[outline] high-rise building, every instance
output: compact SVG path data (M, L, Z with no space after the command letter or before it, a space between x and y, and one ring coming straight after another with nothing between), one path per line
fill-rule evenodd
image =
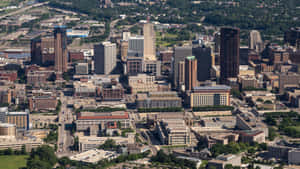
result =
M198 62L197 68L198 72L197 75L197 80L200 81L205 81L210 79L211 70L213 61L212 52L211 48L203 46L195 46L197 47L193 47L193 54L196 58Z
M148 22L149 23L145 23L143 28L144 40L144 59L147 60L156 60L156 47L155 45L156 37L153 24Z
M239 72L239 60L240 40L240 30L237 28L227 28L227 27L221 29L221 46L220 55L221 77L221 81L223 82L228 78L235 78L238 76Z
M35 64L42 65L53 65L54 63L55 58L54 55L54 38L52 37L43 37L45 38L32 39L31 42L31 62Z
M114 43L108 42L104 42L102 43L94 46L94 54L95 60L94 64L95 68L95 73L98 74L109 74L112 72L116 65L116 44Z
M189 47L177 47L174 49L174 53L173 68L173 82L175 87L178 88L180 84L179 83L179 64L182 60L184 62L185 57L193 55L192 54L192 47L188 46ZM184 80L183 81L184 83Z
M128 49L128 41L122 40L120 45L121 49L121 59L124 63L127 59Z
M294 46L298 48L296 49L300 49L300 28L298 27L294 28L291 28L289 31L285 32L285 36L284 38L285 42L292 46Z
M57 26L59 27L55 27L54 34L54 44L55 62L55 71L58 73L68 72L67 71L68 58L67 41L66 28L62 26Z
M256 30L252 30L249 35L249 48L255 50L257 52L262 52L264 47L263 42L261 38L260 32Z
M180 61L178 64L178 88L182 89L181 87L184 85L185 81L185 61Z
M192 90L195 86L196 88L197 82L197 58L196 60L195 56L189 56L185 58L185 89L188 90Z
M135 57L143 57L144 49L144 37L142 36L138 36L134 37L130 37L128 41L128 55L126 56L130 57L132 56Z

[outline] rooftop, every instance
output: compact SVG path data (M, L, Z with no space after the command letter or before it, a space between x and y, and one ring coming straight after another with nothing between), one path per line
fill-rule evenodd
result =
M80 120L98 119L129 119L129 116L127 112L119 111L115 111L117 112L110 112L106 113L108 112L103 113L101 112L102 113L96 112L84 112L78 113L78 115L77 119Z
M187 56L186 59L189 60L195 60L195 56Z
M98 149L94 149L75 155L70 157L71 160L80 161L90 163L96 163L101 160L104 159L108 159L110 160L119 156L120 155L115 152L111 151L100 150Z
M224 85L217 85L213 86L202 86L194 87L194 90L230 90L231 88L231 87Z

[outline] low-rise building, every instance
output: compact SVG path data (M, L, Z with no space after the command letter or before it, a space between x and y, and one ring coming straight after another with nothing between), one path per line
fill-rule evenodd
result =
M10 90L9 86L1 86L0 89L0 104L10 104L12 99L11 92L11 88Z
M182 101L180 97L179 98L177 92L150 92L147 94L138 94L136 100L137 108L164 108L177 107L181 107L182 103Z
M87 75L89 72L89 67L88 63L77 63L75 67L75 73L78 75Z
M58 102L56 97L52 96L34 96L29 99L29 107L30 111L49 111L56 110L56 109Z
M29 113L27 112L5 112L5 114L0 116L4 116L5 118L4 124L5 123L15 124L17 129L20 130L25 130L29 129L29 123L30 125L29 117ZM3 114L3 112L0 113Z
M35 138L31 139L32 138L24 139L16 139L15 137L7 136L3 136L1 137L0 138L0 150L4 150L10 148L14 150L21 150L25 145L25 149L27 152L31 152L31 150L40 146L43 144L43 141L39 139Z
M130 128L129 127L131 126L130 121L130 119L128 113L123 111L119 111L115 112L109 112L111 113L105 112L81 112L77 114L76 127L77 131L82 132L89 132L90 135L97 135L106 130L107 129Z
M229 154L227 155L221 155L219 156L215 159L208 161L207 168L224 169L227 164L231 164L233 166L241 166L241 160L242 156L240 155L235 155Z
M83 60L84 60L84 53L82 52L69 52L69 61L72 62Z
M96 88L95 84L91 81L84 82L76 81L74 83L73 81L74 89L74 96L77 97L95 97L96 95Z
M263 132L265 137L268 137L269 135L268 126L262 122L259 118L255 117L252 113L243 111L245 112L244 113L238 114L236 116L236 127L241 130L250 130L255 132L257 131L261 131Z
M0 71L0 80L5 80L13 82L17 80L18 76L17 71L10 71L2 70L4 71Z
M145 74L139 74L136 76L129 76L128 79L129 87L130 85L132 94L135 94L141 92L153 92L158 91L158 86L155 82L155 76L153 76Z
M49 80L54 73L54 71L29 71L27 74L27 85L38 86L44 86L46 84L47 80Z
M100 87L99 91L100 89L100 94L101 100L106 101L119 101L123 99L124 99L124 89L121 84L117 83L118 84L114 84L110 83L111 84L104 84Z
M91 163L96 164L98 161L106 159L107 160L111 160L116 158L120 155L113 151L108 151L97 149L93 149L91 150L90 150L74 155L70 157L70 160L78 161L86 163Z
M234 116L223 116L225 117L220 116L218 117L203 117L201 118L201 122L204 127L210 127L227 128L234 128L236 125L236 117Z
M79 136L79 150L80 152L84 152L89 150L97 148L101 145L105 143L106 140L111 139L115 141L117 143L115 144L121 145L134 144L135 142L135 135L133 134L129 134L128 137L103 137L85 136Z
M252 143L256 142L259 143L264 143L265 141L265 137L266 137L264 132L262 131L255 131L248 130L244 131L241 131L235 132L239 134L239 140L240 142L249 143L249 144Z
M160 140L163 144L172 145L189 145L191 144L192 136L190 129L186 126L185 121L182 119L164 119L156 123L156 130L159 136Z

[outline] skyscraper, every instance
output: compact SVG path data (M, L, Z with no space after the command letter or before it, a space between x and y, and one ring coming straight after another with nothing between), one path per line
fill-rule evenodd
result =
M144 24L143 30L144 38L144 59L147 60L156 60L156 47L155 45L156 37L153 24L148 22Z
M237 28L227 28L227 27L221 29L221 45L220 54L221 78L221 82L224 83L227 78L234 78L238 76L239 72L239 58L240 38L240 30Z
M210 73L213 61L212 52L211 48L203 46L194 46L192 52L193 50L193 54L196 58L198 63L197 68L198 71L197 76L197 80L200 81L205 81L210 79Z
M122 39L120 43L121 51L121 59L124 63L127 59L128 49L128 41L123 40Z
M260 32L256 30L252 30L249 35L249 48L255 50L255 51L260 53L261 52L263 51L264 45L263 47L263 42L261 38Z
M185 89L188 90L192 90L195 86L196 88L197 82L197 58L196 60L195 56L189 56L185 58Z
M54 31L54 44L55 62L55 71L58 73L62 73L67 71L68 57L67 42L67 38L66 31L65 27L61 26L57 27L56 27Z
M102 43L94 46L94 53L95 63L94 61L95 73L98 74L103 74L107 75L111 73L115 67L116 65L116 44L114 43L108 42L104 42Z
M174 85L176 88L179 87L180 83L179 82L179 65L181 64L178 64L182 61L184 62L185 57L193 55L192 54L192 47L188 46L186 47L177 47L174 49L174 53L173 68L173 81Z

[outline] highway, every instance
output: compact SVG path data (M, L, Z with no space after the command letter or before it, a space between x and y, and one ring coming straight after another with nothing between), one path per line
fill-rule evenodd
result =
M2 19L6 17L15 15L19 13L25 12L25 11L30 9L34 7L37 7L45 5L49 3L50 2L44 2L42 3L38 3L28 6L24 7L12 12L5 14L1 16L0 15L0 19Z

